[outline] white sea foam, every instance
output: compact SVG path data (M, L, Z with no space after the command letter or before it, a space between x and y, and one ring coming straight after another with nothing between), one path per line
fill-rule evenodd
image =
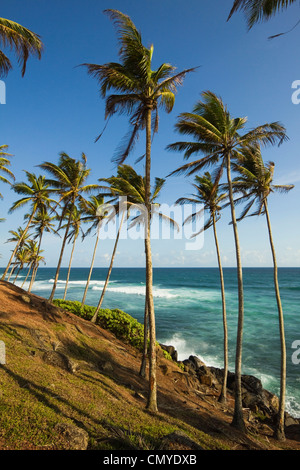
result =
M191 347L187 342L179 333L175 333L172 337L162 341L161 342L166 345L173 345L176 350L178 354L178 361L182 361L189 358L190 355L196 356L196 354ZM198 355L199 359L204 360L202 359Z
M69 288L71 286L85 286L87 282L86 280L69 280L68 284ZM89 285L93 286L104 286L105 281L101 281L94 280L90 281ZM66 280L58 280L57 282L57 286L66 284ZM52 284L54 283L54 279L50 279L48 282ZM112 281L110 282L115 282L113 281Z
M145 286L140 286L134 285L130 286L126 285L122 286L112 286L108 285L107 290L108 291L122 294L137 295L145 296ZM177 295L169 290L167 289L155 288L154 286L153 291L153 297L160 298L165 298L169 299L177 297ZM91 289L94 290L102 290L99 286L95 286Z

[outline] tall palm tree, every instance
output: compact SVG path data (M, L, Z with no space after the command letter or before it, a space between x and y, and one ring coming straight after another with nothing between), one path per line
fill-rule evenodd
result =
M19 246L32 223L34 217L37 211L50 207L55 201L49 197L49 185L46 181L44 176L41 175L37 176L33 173L25 171L28 181L28 183L24 182L16 183L11 187L17 194L23 195L23 197L15 202L9 210L9 214L13 212L17 209L29 203L31 204L31 209L29 218L22 235L18 241L7 265L2 277L2 280L4 280L14 257L17 251Z
M71 269L76 242L81 231L82 231L81 226L81 218L82 214L80 210L75 206L72 209L71 218L71 222L70 229L68 235L69 243L73 240L71 252L70 256L68 269L63 299L65 301L67 292ZM67 220L69 219L69 215L67 212L66 216ZM61 229L66 228L66 226L62 226Z
M219 400L222 403L226 403L227 397L228 356L228 334L226 308L226 304L224 278L216 226L217 221L221 218L220 212L222 208L221 204L228 198L228 193L220 193L220 187L208 171L202 176L196 176L193 185L195 192L191 197L185 197L179 198L176 202L176 204L201 204L201 209L191 214L183 223L191 222L198 216L202 215L203 210L207 210L209 214L209 217L201 231L192 235L194 237L204 230L213 227L214 237L216 249L220 278L222 305L224 340L224 371L223 382Z
M7 157L13 156L5 151L8 147L8 145L1 145L0 148L0 173L2 173L4 173L5 177L1 174L0 175L0 181L11 185L12 184L10 180L6 177L12 178L10 179L15 180L14 173L13 175L12 171L8 168L11 164L10 160ZM0 198L2 198L3 197L1 193L0 194Z
M69 215L65 230L55 276L52 290L48 301L52 301L56 290L61 265L71 223L72 215L72 211L76 203L83 199L83 195L97 189L98 185L92 184L85 184L90 173L90 169L87 168L86 163L87 163L85 154L83 152L79 161L72 158L64 152L62 152L57 165L51 162L45 162L40 165L39 166L50 174L52 178L47 180L49 185L51 185L57 192L59 196L58 204L62 205L61 221L60 224L61 225L67 211Z
M163 63L156 71L151 69L153 53L153 46L147 48L143 45L141 35L132 21L128 16L116 10L104 10L114 22L117 29L120 46L119 53L121 63L112 62L103 65L91 64L82 64L88 68L88 73L99 81L101 94L104 99L112 88L118 93L109 95L106 100L105 118L109 118L117 112L121 114L125 113L129 115L131 130L125 145L120 148L116 158L117 163L123 163L135 144L140 129L146 131L145 173L146 177L146 196L145 201L147 210L150 211L151 151L152 136L158 129L158 108L163 107L169 114L173 108L177 86L181 84L185 76L192 68L173 75L175 68L169 64ZM155 346L155 319L152 288L153 279L150 234L150 224L147 229L146 248L147 295L150 322L151 350L150 373L150 392L147 408L153 412L157 412L156 356Z
M0 18L0 38L1 44L4 48L8 48L14 51L17 57L18 62L21 67L22 77L25 74L27 61L30 55L35 56L40 59L42 54L43 46L40 36L17 23L8 19ZM12 68L11 62L2 50L0 50L0 76L4 78Z
M232 118L222 100L211 91L202 93L203 101L198 101L194 108L192 113L181 113L175 127L180 134L191 136L194 140L174 143L168 146L169 150L184 152L184 156L187 160L191 155L200 153L205 154L202 158L184 165L170 174L177 174L184 173L190 175L210 165L215 165L219 169L216 178L216 183L222 178L224 167L227 171L227 179L236 254L238 291L238 320L235 367L235 407L232 425L245 432L246 428L243 417L242 406L241 378L242 356L242 346L244 315L244 301L243 278L239 239L232 186L231 167L231 161L238 157L243 146L255 142L259 142L263 145L281 143L287 138L284 127L277 122L262 125L242 134L248 118Z
M274 284L278 311L281 348L281 384L280 391L279 410L276 431L276 437L280 440L285 440L284 423L286 383L286 354L284 324L284 319L279 287L277 263L267 200L271 193L277 191L286 193L293 189L294 185L279 185L273 184L274 171L275 167L274 162L270 162L265 165L262 158L260 146L249 146L243 153L239 162L234 164L234 168L239 174L233 181L234 191L242 194L238 201L249 201L238 220L241 220L249 215L252 207L256 204L257 208L250 216L266 214L267 225L273 261L274 271Z
M150 213L146 209L145 201L146 195L146 178L138 174L131 166L123 164L118 167L117 176L113 176L109 178L104 178L100 180L109 183L109 187L104 187L104 189L109 189L111 193L116 195L117 198L123 198L123 208L121 205L121 210L123 213L109 269L105 284L95 314L95 318L101 306L111 271L122 224L126 212L129 217L130 211L135 209L140 213L133 218L129 228L138 224L145 226L145 249L146 244L148 221L150 217L150 224L153 217L156 213L162 220L168 221L173 227L177 227L175 221L170 218L159 211L159 204L155 203L166 180L159 178L155 178L155 183L150 195L150 202L151 206ZM143 377L145 375L148 335L149 311L147 299L147 281L146 284L145 312L144 317L144 349L140 373ZM152 339L150 335L150 349Z
M92 195L89 200L83 200L79 205L81 211L83 215L82 222L91 224L87 231L85 232L84 237L88 236L92 230L96 230L96 239L93 251L91 263L87 281L84 292L82 300L82 307L85 303L85 302L90 282L93 270L97 249L99 241L99 231L101 227L102 223L106 216L104 197L103 195L96 196Z

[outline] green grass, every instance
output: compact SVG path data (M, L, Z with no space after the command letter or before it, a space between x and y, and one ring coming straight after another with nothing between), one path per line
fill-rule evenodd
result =
M55 426L60 423L75 424L89 433L89 449L127 449L134 448L149 450L157 448L160 444L161 438L175 431L182 431L208 449L224 449L222 443L180 420L167 414L154 415L146 411L145 405L134 397L135 391L112 377L104 374L98 369L99 359L108 357L107 344L101 338L85 335L65 324L48 322L44 324L41 319L41 325L36 327L51 331L57 344L61 342L63 351L72 361L78 361L83 365L73 374L57 366L46 364L43 360L43 347L51 348L51 343L41 346L31 328L23 326L0 324L0 337L6 344L7 364L0 367L0 449L68 449L68 444L56 430ZM143 327L136 320L120 310L102 309L96 323L111 330L116 336L137 347L142 347ZM82 310L80 303L55 301L57 305L89 320L93 312L93 308L87 306Z

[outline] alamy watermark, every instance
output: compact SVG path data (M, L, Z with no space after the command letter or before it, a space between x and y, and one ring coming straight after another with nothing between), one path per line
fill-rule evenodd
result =
M292 344L291 348L296 350L295 351L292 355L292 363L295 365L299 365L300 363L300 340L295 340Z
M0 80L0 104L6 104L6 85L4 81Z
M296 90L292 93L292 95L291 99L293 104L297 105L300 104L300 80L294 80L292 84L291 88Z
M190 251L202 249L204 242L204 206L200 204L168 205L167 204L152 204L149 212L151 219L151 240L186 240L185 249ZM145 239L146 234L145 227L147 226L149 215L145 204L133 204L125 197L120 197L117 206L112 204L104 204L98 208L97 215L103 219L98 226L98 236L100 240L109 239L115 240L119 231L122 215L125 214L119 237L121 240L128 239L134 240ZM118 214L119 223L113 223L116 219Z
M6 351L5 344L4 342L0 340L0 365L5 365L6 363Z

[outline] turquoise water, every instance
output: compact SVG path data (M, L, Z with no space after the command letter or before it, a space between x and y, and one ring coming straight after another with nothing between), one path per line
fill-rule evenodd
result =
M223 368L223 331L221 297L219 287L219 273L217 268L156 268L154 272L154 298L156 317L157 338L159 342L174 345L178 351L180 360L188 358L191 354L199 356L206 364ZM264 387L279 396L280 378L280 344L277 307L273 284L273 270L268 268L245 268L244 272L245 312L243 347L243 373L254 375L261 379ZM292 346L295 341L300 341L300 268L279 268L279 281L285 321L287 360L287 391L286 408L293 416L300 417L300 364L293 364L292 356L295 351ZM120 308L142 322L144 309L145 275L144 268L113 268L111 279L102 307ZM234 371L235 347L237 323L237 291L236 270L232 268L224 269L229 337L229 369ZM67 298L81 301L88 273L88 268L72 268ZM86 302L90 305L96 305L100 297L107 270L95 267ZM55 268L41 268L32 292L45 297L49 296L55 272ZM60 298L64 291L67 269L61 269L59 282L55 297ZM24 271L18 283L19 286L26 274Z

